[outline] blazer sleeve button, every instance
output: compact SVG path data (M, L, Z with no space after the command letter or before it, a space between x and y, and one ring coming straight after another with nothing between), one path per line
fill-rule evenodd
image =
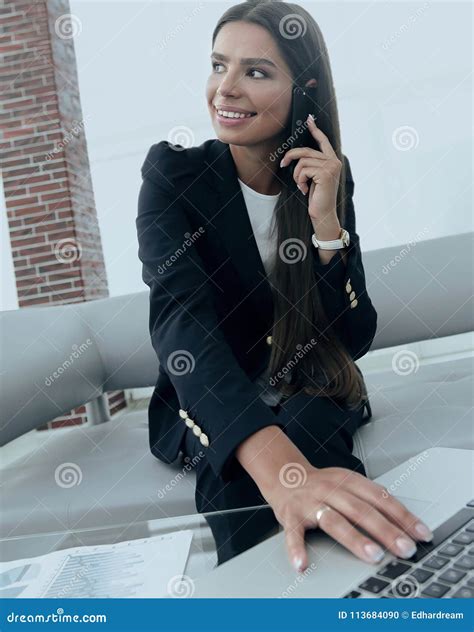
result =
M358 303L357 299L355 299L350 303L351 309L352 309L356 307Z
M182 409L179 409L179 414L182 419L187 419L188 415L187 416L187 411Z
M206 434L202 433L199 435L200 442L203 446L208 447L209 445L209 440Z
M271 336L267 336L266 341L267 344L270 345L272 344L272 336L270 335Z
M350 301L353 301L354 300L356 295L355 292L351 292L349 296Z
M201 428L197 425L195 423L192 429L194 435L199 436L200 436L202 432Z
M186 426L189 428L193 428L195 426L195 422L192 419L188 418L185 421Z
M345 289L348 294L352 291L352 287L350 283L348 282L345 287Z

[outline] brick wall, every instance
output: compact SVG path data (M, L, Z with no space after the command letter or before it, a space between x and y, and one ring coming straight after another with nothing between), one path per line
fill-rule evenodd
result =
M69 2L62 0L41 0L34 2L6 1L1 8L2 32L0 43L3 59L0 73L3 107L0 114L2 130L1 159L6 204L19 308L87 301L109 296L89 163L85 128L80 99L74 44L74 37L80 35L81 25L79 19L70 13ZM84 423L86 419L85 407L81 406L67 415L59 417L41 428L46 428ZM108 393L110 412L114 413L126 406L123 392Z

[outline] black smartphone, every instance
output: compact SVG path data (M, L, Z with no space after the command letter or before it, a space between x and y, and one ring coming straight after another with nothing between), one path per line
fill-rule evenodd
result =
M316 95L317 87L307 87L303 88L295 86L292 91L291 131L291 135L289 143L291 148L308 147L320 150L319 144L309 130L307 119L309 114L313 115L318 125L318 109L316 101ZM288 167L291 175L293 176L294 169L298 161L293 159Z

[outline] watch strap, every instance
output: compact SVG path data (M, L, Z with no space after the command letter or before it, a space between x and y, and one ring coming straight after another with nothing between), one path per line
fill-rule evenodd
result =
M312 238L312 242L315 248L325 249L329 250L336 249L342 249L347 247L350 242L350 238L349 234L345 229L341 228L341 232L339 238L335 240L318 240L315 233L313 233Z

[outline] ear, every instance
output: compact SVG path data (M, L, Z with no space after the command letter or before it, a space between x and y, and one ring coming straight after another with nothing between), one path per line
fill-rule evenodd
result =
M311 78L306 82L305 87L316 87L317 83L317 81L315 78Z

